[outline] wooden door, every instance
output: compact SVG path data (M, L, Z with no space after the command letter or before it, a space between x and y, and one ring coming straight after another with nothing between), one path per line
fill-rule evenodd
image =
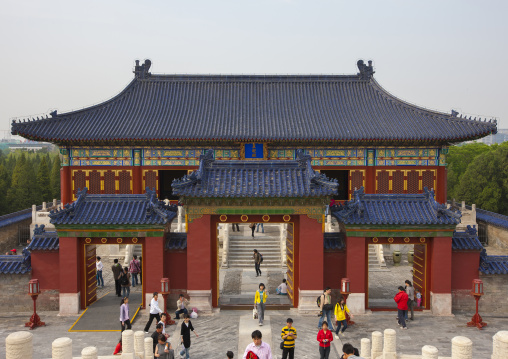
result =
M427 261L426 244L415 244L414 247L413 277L413 285L415 289L419 289L422 296L422 301L421 306L424 308L428 308L427 303L428 305L429 301L427 290L427 285L426 274L427 270L426 265ZM415 299L416 301L416 294Z
M85 306L88 306L97 300L97 295L96 291L97 287L96 272L96 245L90 244L85 246Z
M295 304L295 294L296 290L295 281L295 250L294 231L294 227L293 223L287 223L287 230L286 247L287 279L287 289L288 295L294 307Z

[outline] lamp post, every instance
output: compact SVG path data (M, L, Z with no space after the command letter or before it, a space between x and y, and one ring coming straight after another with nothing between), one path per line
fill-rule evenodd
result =
M350 279L348 278L342 278L341 281L341 290L340 292L344 299L344 302L346 305L348 297L351 292L350 289ZM351 320L349 315L346 311L345 316L346 314L346 320L348 325L352 325L356 323L355 322Z
M39 282L37 279L33 279L29 281L29 292L28 294L32 296L33 303L34 309L33 315L31 317L29 322L25 323L25 327L29 327L30 329L31 330L39 326L45 326L45 323L41 321L39 316L37 315L36 310L36 301L40 293L40 287Z
M171 325L175 324L175 320L171 320L171 316L168 314L167 309L168 297L170 293L170 289L169 280L168 278L162 278L161 281L161 288L160 293L163 297L164 301L164 313L166 317L165 325Z
M482 280L477 279L473 279L473 286L471 294L475 297L476 303L476 312L473 316L471 321L467 323L468 328L469 327L476 327L481 330L484 326L487 326L487 323L483 322L481 317L478 312L478 304L481 297L484 293L483 292L483 284Z

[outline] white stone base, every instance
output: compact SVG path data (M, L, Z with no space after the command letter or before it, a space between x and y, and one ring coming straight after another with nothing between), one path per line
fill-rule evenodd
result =
M79 314L80 306L80 292L76 293L59 293L59 315L74 315Z
M436 293L430 292L431 305L431 309L432 315L437 316L453 316L452 311L452 293Z
M347 304L348 308L353 314L354 315L361 315L366 314L365 307L365 293L352 293L348 295Z
M190 302L188 307L189 313L191 310L191 308L197 308L199 314L211 314L213 309L212 304L212 290L187 290L188 297Z
M298 314L303 315L315 315L319 312L319 308L317 306L316 301L317 297L323 294L323 290L299 290L298 309Z

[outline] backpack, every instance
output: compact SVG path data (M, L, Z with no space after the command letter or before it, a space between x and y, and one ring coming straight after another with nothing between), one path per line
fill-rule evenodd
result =
M129 281L128 276L124 273L122 273L120 280L120 284L124 286L128 286L129 285Z
M321 295L317 297L316 302L317 306L320 307L321 307Z
M260 264L263 263L263 255L259 253L260 257Z

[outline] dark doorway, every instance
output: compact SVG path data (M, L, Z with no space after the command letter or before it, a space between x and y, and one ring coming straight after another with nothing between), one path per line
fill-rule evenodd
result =
M179 179L188 174L188 170L159 170L159 199L164 200L164 199L173 200L177 200L180 198L177 196L173 196L172 189L171 185L174 179Z
M338 191L338 195L333 197L336 200L348 200L348 180L349 170L320 170L320 172L325 174L329 178L333 179L337 179L339 184Z

